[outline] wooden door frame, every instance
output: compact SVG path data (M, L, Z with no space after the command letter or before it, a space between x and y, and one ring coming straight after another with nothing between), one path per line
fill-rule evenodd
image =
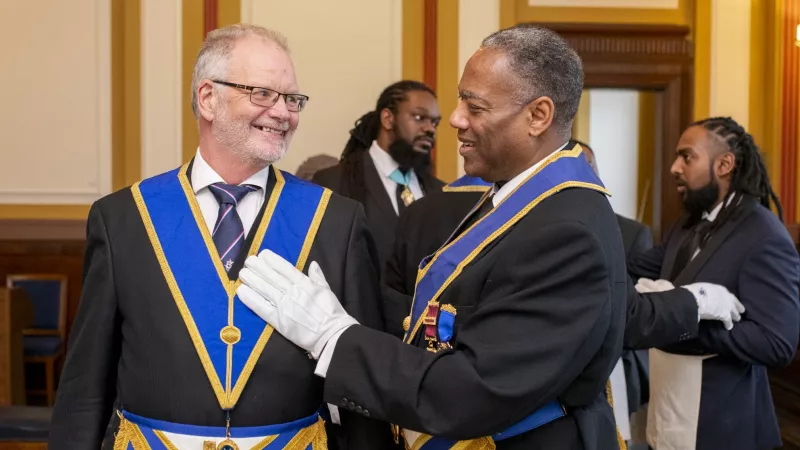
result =
M653 225L657 238L675 223L682 213L681 201L677 193L677 185L669 171L674 158L673 152L683 130L692 122L694 89L693 82L694 61L692 43L688 40L690 29L686 26L570 23L543 23L537 25L551 29L566 39L583 60L585 76L585 88L621 88L658 91L662 93L661 112L662 121L660 174L653 173L655 179L660 179L660 196L659 221Z

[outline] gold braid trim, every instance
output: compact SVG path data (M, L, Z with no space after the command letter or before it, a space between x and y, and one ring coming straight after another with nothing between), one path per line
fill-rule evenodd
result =
M312 450L327 450L327 440L325 434L324 422L320 418L315 424L299 431L283 448L283 450L306 450L309 444L312 444ZM322 445L321 438L324 439L324 446L320 446ZM320 445L319 449L316 445ZM325 436L322 438L319 435Z
M169 440L161 431L153 430L155 435L156 435L165 447L169 450L180 450L170 441Z
M606 382L606 393L608 402L612 409L612 413L614 410L613 395L612 395L610 379ZM615 426L617 438L620 450L627 450L626 442L625 442L620 433L619 428Z
M275 440L280 435L274 435L272 436L268 436L261 441L252 448L251 450L262 450L265 448Z
M496 450L496 446L494 442L491 438L487 437L480 438L466 441L458 441L450 450Z

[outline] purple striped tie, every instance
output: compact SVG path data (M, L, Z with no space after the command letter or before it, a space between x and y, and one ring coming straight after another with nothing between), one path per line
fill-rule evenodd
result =
M230 270L246 238L243 225L236 209L238 204L246 194L260 189L260 187L252 185L232 185L221 183L215 183L208 186L220 205L217 221L212 232L212 237L226 271Z

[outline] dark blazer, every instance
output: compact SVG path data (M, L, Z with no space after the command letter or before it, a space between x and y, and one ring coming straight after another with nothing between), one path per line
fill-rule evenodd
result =
M584 189L566 189L544 200L479 254L442 294L439 302L456 306L454 350L432 353L403 343L395 337L359 326L350 327L340 336L327 373L325 388L325 400L413 430L456 439L468 439L500 432L556 398L569 411L565 417L497 444L497 449L610 449L618 447L613 413L605 395L606 382L621 353L627 280L622 242L616 218L604 194ZM413 343L424 347L424 340Z
M409 315L419 265L423 258L434 253L445 243L461 222L478 202L484 193L480 192L446 192L442 191L426 196L410 205L400 216L395 240L391 254L384 269L383 276L385 331L402 338L404 331L402 327L403 320Z
M225 418L160 268L130 189L126 188L97 201L91 208L87 226L87 244L82 297L73 328L52 418L49 449L66 450L99 448L109 420L113 418L112 429L116 430L117 415L111 412L115 399L125 409L142 416L176 423L207 426L225 426ZM378 267L373 243L368 232L362 206L348 199L333 194L311 248L308 261L317 261L325 271L329 284L348 312L366 326L381 329L383 322L379 302ZM314 375L315 363L305 352L274 332L256 365L236 407L231 412L231 425L241 427L283 423L311 415L323 405L323 381ZM389 436L387 425L350 414L342 417L342 427L331 426L331 447L362 449L382 448ZM247 254L243 251L229 275L236 278ZM266 192L269 196L276 181L271 172ZM254 224L247 241L248 249L257 228ZM103 448L111 449L114 439L107 439ZM256 223L264 215L265 201Z
M740 321L728 332L719 321L703 321L698 325L696 333L683 336L678 344L665 347L665 351L684 354L714 354L719 355L703 361L702 393L697 438L697 449L758 450L780 447L781 441L768 381L767 367L784 366L792 361L797 348L800 331L800 259L786 229L773 213L750 197L742 197L733 216L713 234L703 250L672 281L676 287L699 281L723 285L739 299L747 310ZM670 279L678 249L691 232L682 226L682 220L664 243L637 257L629 264L634 272Z
M367 195L363 204L370 230L376 242L380 267L383 268L389 256L394 239L398 221L398 215L395 211L378 172L367 150L352 156L356 158L361 158ZM348 181L343 178L342 164L319 171L314 176L312 181L341 194L348 192L342 184ZM429 173L417 173L418 180L425 196L440 191L444 183Z
M626 378L626 385L629 413L632 414L649 400L649 359L647 350L638 350L624 349L622 356L624 371ZM617 215L627 261L637 254L645 252L653 246L653 238L649 227L636 221Z

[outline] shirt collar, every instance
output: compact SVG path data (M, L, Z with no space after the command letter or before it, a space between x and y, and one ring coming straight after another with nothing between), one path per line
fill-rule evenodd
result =
M389 178L394 171L399 168L399 164L390 156L388 152L381 148L378 144L376 140L374 140L369 150L369 153L379 173L385 178Z
M703 212L703 219L707 220L707 221L711 222L715 221L722 208L723 202L721 202L709 212ZM725 202L726 205L729 205L735 197L735 193L731 193L727 198Z
M204 160L198 148L193 162L191 176L191 182L195 195L212 184L220 182L225 183L221 176ZM261 187L262 196L265 191L269 176L269 165L263 169L257 172L245 180L242 184L249 184Z
M532 173L544 163L551 155L564 149L569 144L569 140L546 157L541 160L506 183L500 188L495 184L492 191L493 195L492 200L494 206L496 206L506 198L512 192Z

